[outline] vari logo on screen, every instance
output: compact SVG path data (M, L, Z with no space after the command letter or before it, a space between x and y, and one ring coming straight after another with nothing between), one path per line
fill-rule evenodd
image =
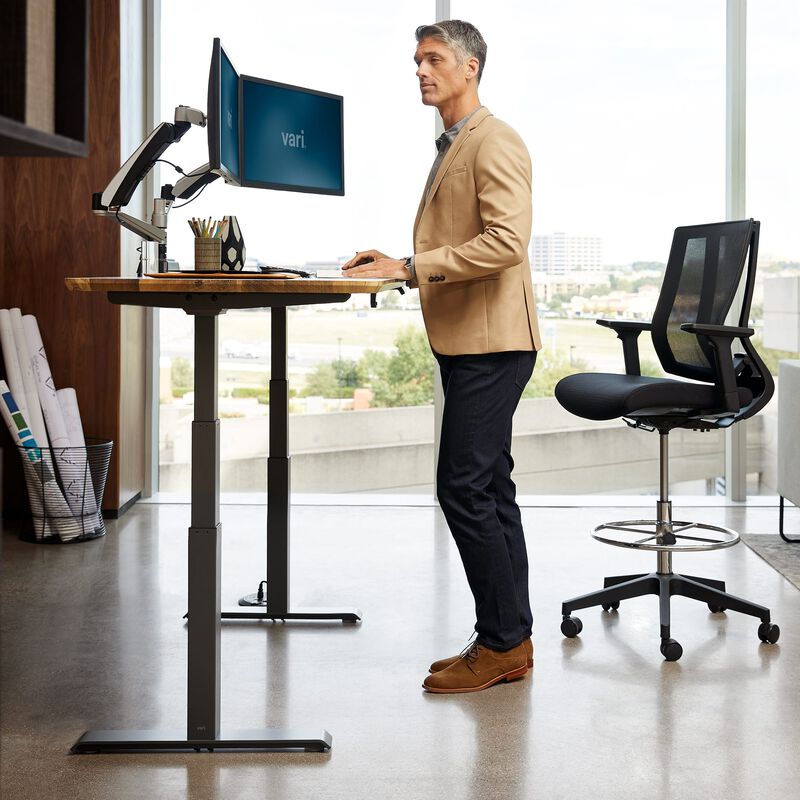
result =
M305 149L304 131L302 130L298 133L283 132L281 133L283 144L286 147Z

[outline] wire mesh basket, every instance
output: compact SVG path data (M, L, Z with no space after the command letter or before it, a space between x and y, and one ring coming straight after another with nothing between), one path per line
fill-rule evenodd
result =
M111 440L87 438L85 447L48 448L19 446L32 514L31 524L22 531L21 539L39 543L63 543L89 540L103 536L105 532L101 506L113 445Z

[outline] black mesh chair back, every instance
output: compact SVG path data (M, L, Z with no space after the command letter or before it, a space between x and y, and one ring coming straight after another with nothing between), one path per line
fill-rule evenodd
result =
M681 330L681 325L688 323L718 325L733 324L747 328L754 286L760 222L750 219L738 221L679 227L675 232L662 287L652 321L651 333L654 347L665 372L685 378L711 383L718 382L720 371L715 364L715 352L707 337ZM771 396L772 383L767 370L749 340L743 338L739 343L746 353L736 356L737 384L752 391L754 401L741 410L738 418L749 417L766 404ZM746 268L746 276L738 307L733 306ZM730 319L733 312L736 322Z
M725 324L734 301L748 254L757 252L758 221L739 221L676 228L660 295L652 320L652 337L656 352L666 372L699 381L714 382L716 374L711 348L695 334L682 331L679 326L684 323ZM751 292L745 292L745 301L739 314L739 325L747 325Z

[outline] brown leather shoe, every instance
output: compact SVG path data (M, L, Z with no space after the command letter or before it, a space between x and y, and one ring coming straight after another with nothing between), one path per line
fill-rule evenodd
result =
M435 693L461 693L478 691L489 687L501 681L510 681L524 676L528 671L526 650L523 643L508 651L495 651L476 643L447 668L431 674L423 681L423 686L427 691Z
M462 654L458 655L436 661L429 668L429 672L432 673L438 672L448 667L454 663L460 658ZM529 669L533 667L533 646L531 637L528 637L521 642L524 646L527 654L527 665Z

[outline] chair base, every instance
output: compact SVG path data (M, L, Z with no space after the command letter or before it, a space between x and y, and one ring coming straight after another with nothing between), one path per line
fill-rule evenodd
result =
M602 606L605 611L616 610L621 601L651 594L659 596L661 651L668 662L678 660L682 654L682 648L670 635L670 599L674 594L707 603L710 611L716 613L731 610L759 618L761 622L758 631L759 638L766 643L776 643L780 634L778 626L771 623L769 609L725 592L725 582L711 579L666 572L654 572L647 574L605 577L603 589L565 601L562 605L562 633L569 638L577 636L582 629L582 622L570 614L575 610L597 606Z
M672 573L672 552L710 550L729 547L739 542L739 534L731 529L702 523L673 521L668 478L668 430L659 430L660 449L659 454L659 498L656 503L656 520L629 520L602 524L594 529L592 536L599 541L617 546L656 551L658 568L652 573L605 578L603 589L568 600L562 604L562 634L571 639L582 631L582 621L570 615L573 610L601 605L605 612L618 609L621 601L651 594L659 596L661 640L661 654L669 661L677 661L683 653L681 645L670 637L670 600L674 594L707 603L711 613L720 613L728 609L759 618L758 636L762 642L773 644L778 641L780 629L771 622L769 609L727 593L724 582L710 579ZM690 535L688 531L698 532L704 535Z

